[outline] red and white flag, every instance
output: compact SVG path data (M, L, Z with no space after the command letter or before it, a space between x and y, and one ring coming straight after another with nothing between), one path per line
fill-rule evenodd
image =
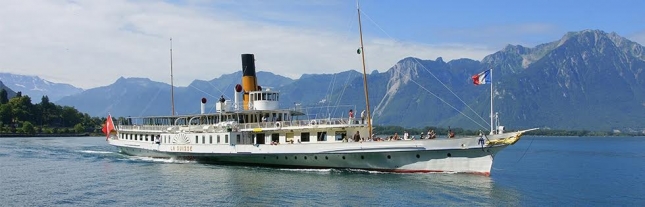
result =
M106 122L103 127L102 130L106 135L106 141L109 138L110 134L115 128L111 115L109 114L106 120Z

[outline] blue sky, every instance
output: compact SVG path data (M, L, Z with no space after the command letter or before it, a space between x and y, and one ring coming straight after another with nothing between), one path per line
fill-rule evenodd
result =
M555 2L551 1L514 1L510 0L488 1L428 1L418 0L406 1L380 0L362 0L361 5L363 11L371 20L364 17L363 24L367 34L384 38L393 38L399 41L411 41L429 44L464 43L481 44L492 47L508 44L521 44L529 46L557 40L567 32L588 29L599 29L608 32L615 32L627 38L642 38L645 32L645 1L578 1L567 0ZM327 27L343 33L346 28L342 21L350 21L356 18L355 1L324 1L324 3L296 4L291 1L273 1L271 12L283 12L280 17L266 18L272 15L256 15L268 10L266 6L251 7L250 11L244 12L246 8L236 7L227 7L250 16L249 20L270 21L277 24L294 25L305 27ZM311 12L318 16L330 15L328 18L299 20L293 16L304 16ZM258 1L241 1L241 4L252 4ZM356 25L349 25L354 29Z
M173 37L175 82L184 87L195 79L208 80L234 72L241 67L240 53L255 53L258 69L294 78L306 73L330 73L360 68L360 56L355 54L358 44L356 13L356 2L351 0L307 1L283 0L240 0L236 1L180 0L164 1L142 0L100 0L86 1L64 0L5 0L0 8L0 46L4 51L0 58L0 71L39 76L51 81L67 83L86 88L108 85L120 77L143 77L162 82L168 82L169 54L169 38ZM458 58L480 59L501 49L507 44L519 44L530 47L559 39L567 32L588 29L597 29L613 32L640 43L645 44L645 1L424 1L362 0L361 4L368 70L386 71L400 59L411 56L426 59L441 57L446 61Z

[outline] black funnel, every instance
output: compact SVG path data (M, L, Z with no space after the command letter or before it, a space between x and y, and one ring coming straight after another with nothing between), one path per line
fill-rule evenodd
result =
M255 71L254 56L253 54L243 54L241 55L242 59L242 64L243 76L251 76L255 77L256 73Z

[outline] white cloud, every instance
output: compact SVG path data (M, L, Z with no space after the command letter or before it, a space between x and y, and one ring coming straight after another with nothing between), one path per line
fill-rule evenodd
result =
M97 0L89 1L47 0L7 0L0 9L0 49L0 70L4 72L39 76L50 81L68 83L85 88L108 85L121 76L130 77L146 77L156 81L169 82L169 38L173 37L174 74L177 85L186 85L195 79L207 80L239 70L241 66L240 53L255 53L257 69L296 78L305 73L329 73L361 68L360 56L355 54L358 47L358 34L350 34L325 27L319 28L301 26L311 19L342 23L339 27L346 27L346 22L319 13L313 14L318 16L298 19L299 24L280 24L278 20L287 18L285 14L267 13L269 20L243 18L244 14L212 8L204 8L201 1L192 1L176 4L158 1ZM365 49L369 70L386 70L402 58L412 56L431 60L441 55L446 60L465 57L479 59L493 52L485 47L456 44L430 45L373 38L366 34Z

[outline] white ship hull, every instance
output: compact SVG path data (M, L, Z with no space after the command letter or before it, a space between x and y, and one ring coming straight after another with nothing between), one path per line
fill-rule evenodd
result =
M482 174L489 176L495 154L507 146L509 144L483 144L492 142L481 142L480 137L425 140L409 140L355 143L321 143L266 145L187 145L144 143L125 140L110 140L110 144L117 146L123 154L150 157L196 160L200 162L211 163L253 165L293 168L327 168L358 169L393 172L449 172ZM520 133L504 133L506 134L495 135L489 138L514 138L513 143L519 139Z

